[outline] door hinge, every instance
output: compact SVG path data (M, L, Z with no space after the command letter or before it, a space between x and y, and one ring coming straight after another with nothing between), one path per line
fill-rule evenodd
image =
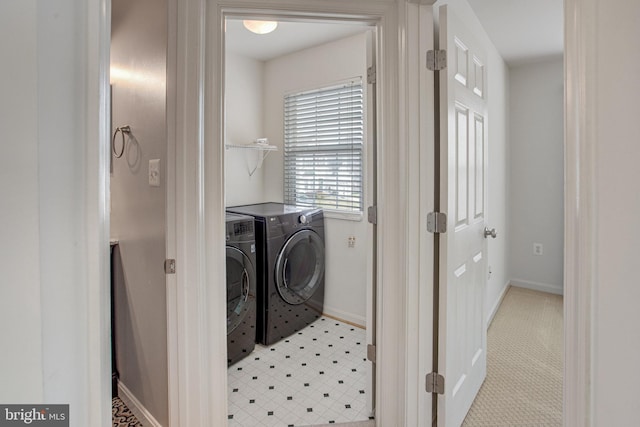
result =
M428 50L427 52L426 61L427 69L434 71L437 71L445 69L447 65L447 59L446 50Z
M377 206L369 206L367 210L368 218L368 222L374 225L377 225Z
M165 259L164 266L165 275L166 274L175 274L176 272L176 260L174 259Z
M372 344L368 344L367 347L367 359L372 362L375 363L376 363L376 346Z
M430 212L427 216L427 231L433 233L445 233L447 225L447 218L445 213L437 212Z
M367 68L367 83L370 84L376 84L376 70L375 65L373 65Z
M426 391L429 393L444 394L445 390L445 380L443 376L435 372L433 372L426 375Z

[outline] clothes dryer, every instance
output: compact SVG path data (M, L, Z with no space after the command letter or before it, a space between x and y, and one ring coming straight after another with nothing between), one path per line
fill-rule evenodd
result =
M254 219L250 216L226 213L226 276L227 310L227 343L228 367L250 354L255 349L256 328L256 300L257 278L255 267L256 263L256 248Z
M269 345L302 329L319 318L322 314L324 302L324 276L325 266L324 215L322 209L295 206L276 203L264 203L227 208L229 211L253 216L255 220L256 232L258 278L256 336L258 342Z

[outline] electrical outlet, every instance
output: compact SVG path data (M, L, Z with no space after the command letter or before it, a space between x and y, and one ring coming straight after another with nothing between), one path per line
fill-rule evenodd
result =
M350 248L354 248L355 246L356 241L356 237L354 236L349 236L348 239L348 247Z
M533 243L533 254L537 256L542 256L543 254L543 244L541 243Z

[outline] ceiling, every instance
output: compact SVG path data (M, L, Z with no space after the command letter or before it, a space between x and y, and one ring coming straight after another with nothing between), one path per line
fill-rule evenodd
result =
M473 9L493 43L507 64L511 66L545 59L550 57L562 55L564 50L563 33L563 0L467 0Z
M494 44L507 64L511 66L542 60L563 54L563 0L467 0L473 9ZM241 19L228 19L226 27L226 47L227 51L264 61L313 46L322 44L364 31L368 27L352 23L279 22L278 28L273 32L265 35L257 35L250 32L243 27Z
M269 60L283 55L326 43L366 31L368 27L363 24L346 23L290 22L279 22L277 29L269 34L259 35L253 33L244 28L241 19L227 19L225 34L226 51L263 61Z

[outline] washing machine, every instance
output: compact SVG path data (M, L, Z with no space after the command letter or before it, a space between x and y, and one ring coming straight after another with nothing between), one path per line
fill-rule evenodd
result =
M295 206L278 203L263 203L228 208L228 211L252 216L255 220L256 234L258 282L257 303L256 339L259 343L270 345L306 327L322 315L324 302L325 243L324 238L324 215L322 209Z
M226 213L226 277L227 299L227 349L228 367L247 356L254 350L256 338L257 288L256 259L256 247L254 218L250 216Z

